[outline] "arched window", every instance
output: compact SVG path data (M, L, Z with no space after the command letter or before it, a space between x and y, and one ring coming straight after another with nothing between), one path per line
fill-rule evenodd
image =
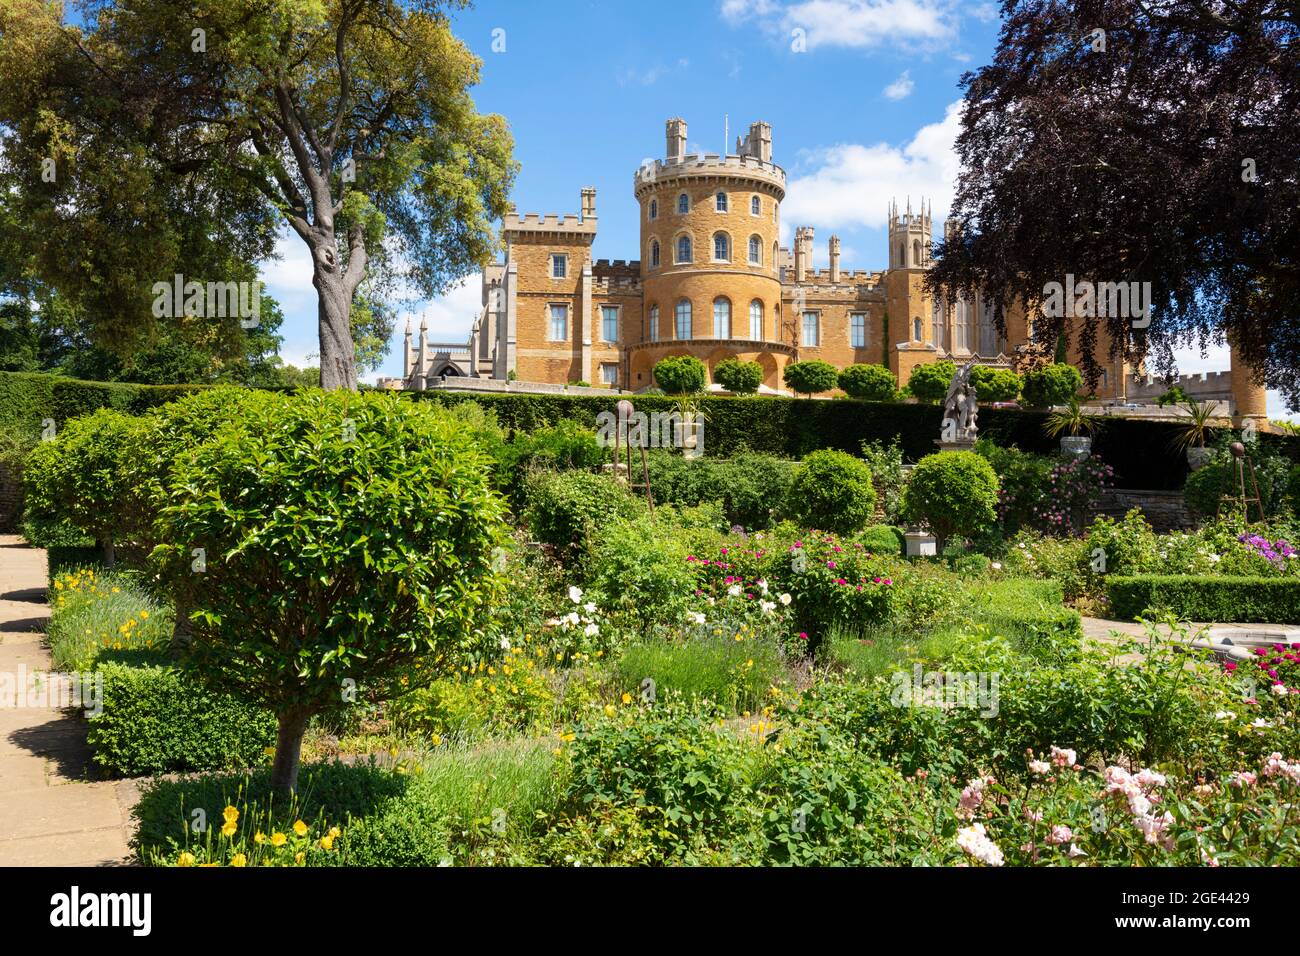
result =
M692 259L692 249L690 236L682 235L676 240L676 263L689 263Z
M676 305L675 317L676 321L675 332L675 338L688 341L692 336L692 314L691 301L682 298Z
M730 256L729 237L724 233L716 233L713 238L713 257L715 261L730 261Z
M717 212L724 213L728 211L728 196L726 192L721 192L721 191L715 194L715 209Z
M685 193L683 193L678 196L677 205L677 210L678 214L685 214L689 211L690 203L689 196Z
M946 349L945 343L946 339L946 326L944 309L939 299L936 298L933 303L932 316L932 340L938 349Z
M756 195L751 197L750 206L751 215L757 216L761 215L761 198Z
M657 199L652 199L649 204L649 220L655 220L658 216L658 208Z
M714 337L720 339L731 339L731 302L724 297L718 297L713 303Z
M906 268L906 248L905 244L900 243L898 250L898 255L897 268Z
M922 323L920 317L915 317L913 321L913 341L919 342L923 341L922 334Z
M752 236L749 240L748 246L749 248L749 263L756 265L761 265L761 250L762 242L760 236Z
M761 300L755 299L749 305L750 339L756 341L764 341L764 307Z
M650 248L651 268L658 268L661 263L661 252L658 240L652 240Z
M912 264L914 267L918 267L922 265L922 248L920 240L914 240L913 245L913 260Z
M648 341L655 342L659 340L659 309L657 305L652 305L649 310L648 317Z

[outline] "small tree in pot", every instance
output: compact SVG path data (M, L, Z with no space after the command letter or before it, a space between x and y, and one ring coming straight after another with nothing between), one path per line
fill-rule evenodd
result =
M1051 438L1060 438L1062 453L1076 457L1085 457L1090 453L1092 436L1102 428L1102 422L1095 416L1087 415L1076 398L1071 398L1065 409L1050 413L1044 424L1044 432Z

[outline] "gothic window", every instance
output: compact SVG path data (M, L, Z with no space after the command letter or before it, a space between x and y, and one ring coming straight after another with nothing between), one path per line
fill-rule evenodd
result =
M913 321L913 340L917 342L923 341L922 322L920 317L915 317Z
M764 336L764 307L761 300L755 299L750 304L749 308L750 330L750 338L755 341L762 341Z
M753 196L750 203L751 215L756 216L761 215L761 198L758 196Z
M729 300L723 297L718 297L713 303L714 337L720 339L731 339L731 304Z
M650 250L651 268L659 268L661 261L661 254L659 240L652 240Z
M752 236L749 240L748 246L749 248L749 263L756 265L761 265L761 250L762 242L760 237L756 236Z
M689 197L685 192L679 195L677 202L677 210L678 214L685 214L689 211L690 203Z
M649 204L649 220L655 220L658 216L658 205L656 199L652 199Z

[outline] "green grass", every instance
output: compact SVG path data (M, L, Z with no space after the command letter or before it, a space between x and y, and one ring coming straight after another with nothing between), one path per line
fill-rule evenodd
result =
M161 660L171 639L173 616L171 609L152 600L136 585L132 575L86 568L60 573L50 591L52 614L48 632L54 667L65 671L82 671L92 669L98 656L105 651L154 651Z
M625 648L614 667L615 689L638 696L643 679L649 678L654 681L656 697L674 697L711 700L730 714L759 711L769 700L769 688L785 682L787 675L779 650L770 643L754 640L737 641L721 637L680 643L658 642L632 645Z

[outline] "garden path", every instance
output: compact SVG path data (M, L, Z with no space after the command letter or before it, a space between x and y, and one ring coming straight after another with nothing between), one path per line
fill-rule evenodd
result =
M87 782L88 753L83 722L66 710L47 706L15 707L13 698L0 701L0 866L101 866L127 863L129 810L138 793L133 782ZM51 657L43 642L50 611L46 602L47 570L45 551L30 547L16 535L0 535L0 690L8 697L8 683L16 693L28 674L51 671Z

